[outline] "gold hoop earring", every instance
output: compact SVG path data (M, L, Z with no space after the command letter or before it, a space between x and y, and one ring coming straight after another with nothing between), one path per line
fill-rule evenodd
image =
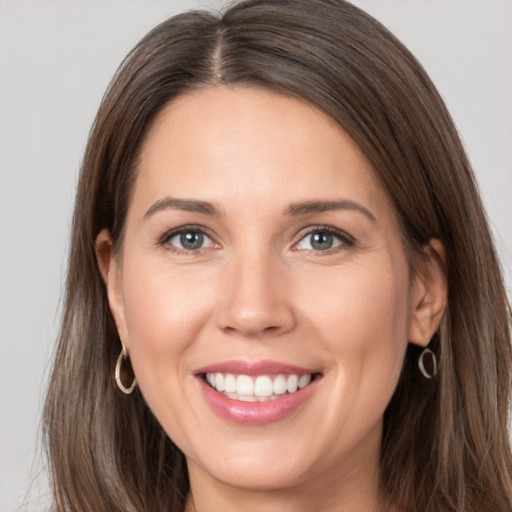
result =
M126 394L131 394L135 388L137 383L135 376L134 376L132 384L128 388L124 386L121 380L121 368L122 362L128 360L128 353L123 343L121 352L117 360L115 371L115 379L118 386L121 391Z
M425 348L419 357L418 361L418 365L421 372L426 379L430 379L434 377L437 373L437 359L433 351L427 348ZM431 364L432 368L431 372L428 372L425 367L424 360L425 355L430 355L431 359Z

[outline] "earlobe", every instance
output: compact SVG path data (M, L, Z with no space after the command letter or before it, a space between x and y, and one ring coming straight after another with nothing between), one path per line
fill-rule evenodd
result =
M447 271L445 251L442 242L437 239L432 239L424 247L424 257L416 270L412 287L410 301L409 342L426 347L438 328L446 309L448 292L447 285Z
M108 229L103 229L97 236L95 244L95 248L98 265L106 288L110 310L111 310L121 341L126 339L125 331L124 310L121 289L121 275L119 263L114 254L112 240Z

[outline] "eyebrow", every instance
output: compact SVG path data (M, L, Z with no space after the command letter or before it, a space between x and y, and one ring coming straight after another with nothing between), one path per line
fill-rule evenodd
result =
M185 211L199 213L207 215L220 216L220 212L212 203L204 201L166 197L167 198L160 199L149 208L144 215L144 219L146 219L158 212L170 208Z
M325 212L339 210L347 210L356 211L361 213L374 223L377 222L376 217L368 209L356 202L348 200L318 201L315 200L311 201L304 201L291 204L287 209L286 214L293 216L299 216L314 213Z
M293 216L300 216L315 213L339 210L346 210L357 211L363 214L370 220L375 223L377 218L365 207L353 201L347 200L341 200L323 201L312 200L293 203L286 209L286 214ZM166 197L157 201L148 209L144 215L144 220L158 212L169 208L213 216L221 216L220 212L214 204L210 202L190 199L182 199Z

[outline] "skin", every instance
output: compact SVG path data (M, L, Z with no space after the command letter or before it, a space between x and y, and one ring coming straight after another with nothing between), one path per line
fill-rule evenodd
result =
M383 414L396 386L408 342L426 346L441 320L446 301L446 282L441 263L443 247L435 240L425 247L425 263L413 272L406 258L393 208L365 159L353 142L330 118L307 103L257 89L218 87L179 97L164 108L147 134L128 212L122 250L114 255L107 230L97 238L97 253L119 335L128 350L141 392L164 429L186 455L192 486L187 511L382 511L378 487L378 466ZM204 398L194 372L207 365L233 359L278 361L322 372L315 390L303 404L284 419L262 425L238 425L218 416ZM180 236L161 238L170 230L188 225L199 226L208 235L201 249L186 252L179 246ZM302 201L352 201L372 215L350 207L290 215L289 206ZM211 202L220 215L186 211L175 207L155 208L155 204L168 197ZM325 225L339 231L330 250L316 250L311 244L311 230L321 231Z

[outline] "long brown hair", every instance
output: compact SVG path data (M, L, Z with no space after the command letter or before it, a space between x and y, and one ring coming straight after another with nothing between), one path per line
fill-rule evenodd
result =
M93 247L97 234L107 227L117 248L120 244L139 152L150 123L167 103L183 93L215 85L255 86L304 99L326 112L348 133L364 153L394 205L413 266L424 244L434 237L443 241L447 256L449 295L447 312L431 344L440 362L439 375L431 381L424 380L417 369L417 348L409 346L399 385L386 411L381 454L381 487L387 502L407 512L509 512L512 508L512 460L507 429L511 372L510 312L498 263L475 180L450 115L426 73L406 48L375 19L343 0L248 0L233 5L221 15L196 10L171 18L152 30L125 59L104 97L88 142L77 191L62 326L44 412L44 431L50 464L56 511L158 512L183 510L189 487L185 458L161 428L137 390L128 397L119 392L113 379L115 362L121 346L108 306Z

